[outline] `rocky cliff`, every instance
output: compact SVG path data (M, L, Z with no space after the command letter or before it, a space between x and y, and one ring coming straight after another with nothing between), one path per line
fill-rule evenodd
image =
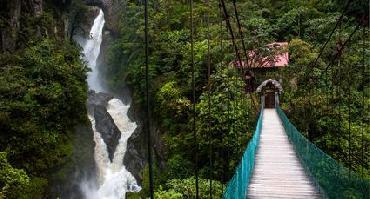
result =
M103 11L105 15L106 24L105 25L106 30L110 31L113 35L117 34L119 30L119 21L120 13L122 13L122 10L124 6L122 0L85 0L85 1L87 5L100 7Z
M0 22L0 36L1 34L0 42L2 51L14 51L18 46L18 41L20 38L20 31L26 26L25 21L20 19L24 16L27 16L35 20L39 20L42 14L43 10L43 0L31 0L27 1L19 0L15 0L9 1L5 0L1 0L0 3L1 4L0 11L1 15ZM40 32L40 28L39 26L35 28Z
M148 158L147 143L147 135L144 126L144 121L145 116L144 111L141 106L137 103L132 103L128 114L130 119L136 122L138 126L135 131L128 140L127 151L123 160L127 170L131 172L140 184L144 176L144 169L147 163ZM161 132L157 127L154 121L152 119L150 129L152 144L153 154L154 158L153 159L160 172L164 167L164 160L165 148L161 139Z
M86 5L80 0L70 1L72 0L0 0L0 52L13 52L23 48L29 41L36 40L43 37L51 37L60 40L71 38L72 34L74 34L74 30L81 24L86 24L84 15L86 14Z

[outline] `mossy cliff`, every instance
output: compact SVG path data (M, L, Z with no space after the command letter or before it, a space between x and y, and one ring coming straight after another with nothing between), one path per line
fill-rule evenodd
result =
M82 147L76 148L79 138L86 137L89 129L84 126L88 123L86 105L87 95L86 74L87 68L80 56L81 49L70 39L86 20L87 6L80 0L75 1L65 0L61 1L45 0L17 0L11 1L1 0L0 15L0 148L1 155L0 164L0 198L44 198L50 196L50 188L53 181L64 179L73 168L64 170L68 164L75 161L75 155ZM80 158L80 162L91 160L91 154L85 154Z

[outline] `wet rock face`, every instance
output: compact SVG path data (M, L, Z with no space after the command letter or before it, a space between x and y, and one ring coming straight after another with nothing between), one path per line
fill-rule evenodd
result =
M90 115L93 115L94 108L98 106L101 106L106 107L108 103L109 100L113 99L113 96L109 94L100 92L101 93L97 93L94 91L90 90L88 94L88 100L87 104L88 112Z
M34 0L32 1L33 5L33 11L34 15L38 17L41 16L43 9L42 5L43 1L41 0Z
M85 0L86 4L90 6L97 6L103 9L104 5L103 0Z
M1 50L4 51L14 51L16 48L16 43L18 36L18 32L20 27L21 7L21 0L13 0L15 1L0 2L2 4L0 9L1 13L0 17L6 22L10 25L9 26L5 28L3 26L0 30L1 38L0 37Z
M126 167L126 169L132 173L140 185L144 176L143 175L143 171L147 163L148 156L147 145L147 135L144 126L143 122L145 117L144 112L141 107L134 103L132 103L128 114L129 118L137 123L137 127L134 132L128 140L127 145L127 151L124 157L123 163ZM159 170L163 170L165 167L164 163L165 163L164 159L165 149L164 145L161 140L160 132L152 120L150 128L153 151L153 157L154 158Z
M115 35L119 30L119 23L118 25L120 14L122 11L123 6L121 1L119 0L85 0L86 4L90 6L95 6L99 7L103 10L106 23L105 24L105 28L113 34Z
M142 180L143 179L142 172L146 164L147 160L147 154L146 145L147 141L145 135L144 137L145 134L142 129L142 125L139 124L137 128L136 128L134 132L128 140L127 149L127 151L124 157L123 162L123 163L126 167L126 169L132 173L139 184Z
M100 133L102 138L107 146L108 154L111 161L112 161L114 156L114 152L119 142L120 136L121 138L121 133L118 128L115 124L113 119L107 111L107 107L108 101L114 97L110 95L105 93L95 93L94 91L90 91L88 101L88 113L94 117L95 121L95 129Z
M121 134L119 130L114 123L114 121L110 115L105 107L101 106L97 106L96 108L95 106L94 116L96 124L95 125L96 130L101 134L101 136L106 144L109 157L110 160L113 161L114 153L117 146L118 145Z

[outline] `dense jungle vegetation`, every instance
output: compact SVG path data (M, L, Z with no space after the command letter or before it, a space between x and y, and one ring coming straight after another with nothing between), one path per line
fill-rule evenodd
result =
M193 131L190 24L189 1L163 0L150 1L149 27L150 45L150 77L151 121L160 133L163 144L165 154L155 154L155 195L159 198L195 198L194 154L197 150L201 198L209 198L209 178L213 183L214 198L221 195L254 131L258 112L259 95L245 93L245 83L239 71L230 64L235 58L234 49L219 6L219 1L209 0L209 5L204 1L194 1L194 39L196 94L196 129L198 145L194 146ZM269 56L266 45L275 41L289 41L290 64L285 68L273 70L254 70L256 86L266 79L271 78L282 80L284 91L280 104L290 119L306 137L339 162L366 178L370 178L370 136L369 39L369 2L362 0L353 0L346 10L342 22L332 36L316 65L312 65L329 36L346 4L346 0L238 0L237 6L247 48ZM12 1L1 0L0 17L1 42L0 57L0 198L46 198L50 187L51 175L62 166L71 161L73 134L75 125L87 123L86 112L87 89L86 80L87 67L80 57L81 49L70 39L75 24L84 19L85 6L82 0L44 0L42 14L35 13L28 1ZM133 106L145 109L144 38L143 1L133 0L120 0L124 6L119 21L120 30L114 43L109 50L108 64L104 70L112 88L128 85L132 90ZM232 2L226 1L232 27L237 38L237 46L242 49ZM14 29L9 11L16 2L22 5L18 28ZM148 169L144 169L143 192L132 194L128 198L139 198L148 196ZM64 31L66 19L70 22L68 31ZM211 75L208 79L208 59L210 60ZM6 48L10 41L14 41L14 45Z
M255 70L256 86L269 77L282 81L284 91L281 101L281 105L297 128L311 141L342 164L369 179L369 102L369 74L368 7L365 1L354 1L345 9L346 1L342 0L319 1L313 0L302 1L290 0L286 1L266 0L239 0L237 4L247 49L264 53L266 44L276 41L289 41L290 62L288 67L276 70ZM207 180L211 176L215 186L214 191L217 196L231 177L244 149L254 130L258 112L254 108L252 100L259 101L257 95L244 93L245 84L238 70L234 69L229 63L236 59L228 30L217 1L210 0L209 5L204 1L194 1L194 37L196 100L196 130L198 142L197 148L201 198L209 197ZM151 107L152 121L160 130L166 153L156 155L166 160L165 166L156 166L155 183L156 196L160 198L193 198L195 193L194 168L194 144L192 128L192 81L191 74L190 11L188 1L151 1L149 18ZM109 65L106 72L112 86L127 84L133 89L133 103L144 108L145 96L144 61L144 8L142 2L127 1L121 19L118 39L110 51ZM226 1L232 27L237 38L237 46L242 49L232 2ZM312 64L318 56L321 48L328 38L343 10L346 10L343 19L315 65ZM211 75L208 80L207 73L208 58L210 59ZM140 195L144 197L149 189L144 187L144 191ZM144 179L144 186L148 183L148 179ZM210 51L208 55L208 35Z
M38 6L30 1L1 1L0 25L2 38L0 60L0 198L43 198L48 195L51 175L55 173L60 167L70 161L72 150L72 139L75 125L87 123L86 112L87 89L86 80L87 67L80 57L80 48L70 40L64 25L65 20L75 21L77 15L83 13L83 1L57 1L43 1L41 13ZM19 18L12 13L19 11Z

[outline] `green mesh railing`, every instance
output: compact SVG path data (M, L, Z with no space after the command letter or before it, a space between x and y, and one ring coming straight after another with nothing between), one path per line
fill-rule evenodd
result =
M317 188L321 191L324 197L329 198L370 198L370 180L363 179L353 172L338 163L328 155L306 139L289 120L280 107L277 107L277 111L283 124L290 141L293 145L297 155L301 162L307 173L316 184Z
M232 179L228 183L225 191L222 198L229 199L242 199L246 198L250 178L253 172L254 164L255 160L255 156L260 137L262 126L263 108L260 113L255 132L252 138L249 142L247 147L242 157L241 161L237 167L234 175Z

